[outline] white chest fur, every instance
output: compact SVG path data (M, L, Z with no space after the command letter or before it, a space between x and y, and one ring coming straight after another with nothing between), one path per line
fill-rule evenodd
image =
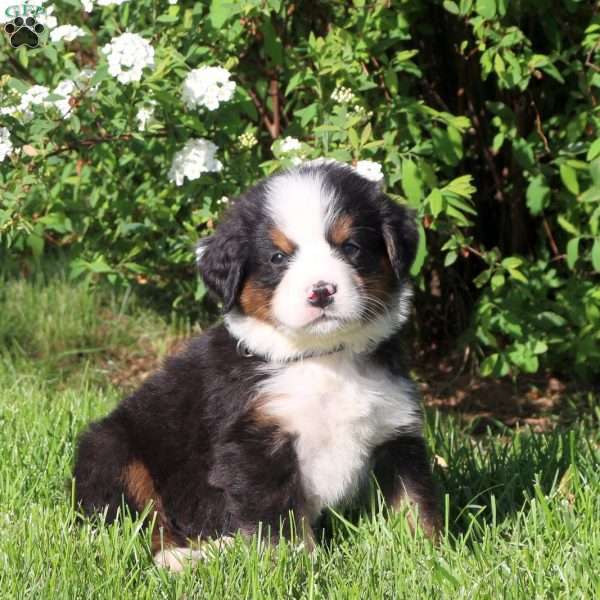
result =
M264 410L276 419L284 430L295 436L296 450L311 518L316 518L324 507L340 505L354 496L370 467L373 448L391 438L399 428L412 428L419 431L421 426L420 412L412 382L404 378L395 377L377 365L341 353L302 361L281 367L270 368L271 374L260 390Z

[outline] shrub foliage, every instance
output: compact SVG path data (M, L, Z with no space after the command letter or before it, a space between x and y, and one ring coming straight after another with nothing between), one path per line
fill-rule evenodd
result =
M7 37L0 43L0 115L5 157L0 164L0 248L4 261L20 268L59 248L68 249L72 276L136 286L169 302L174 309L189 312L206 294L194 275L192 244L213 229L230 200L265 174L302 160L324 156L351 163L370 160L381 165L387 193L417 210L422 240L413 272L418 282L420 341L426 348L468 347L484 375L499 375L550 368L584 375L600 371L600 148L598 103L600 99L600 17L594 3L581 0L455 0L358 0L347 2L260 0L169 3L165 0L94 4L90 13L76 0L54 3L58 24L79 26L78 38L43 38L38 48L12 48ZM119 58L101 49L127 31L151 44L133 52L133 72L117 78L112 62ZM235 83L210 101L197 96L208 66L226 69ZM200 154L207 146L194 146L196 154L178 155L199 138L217 146L212 159ZM42 101L30 102L34 84L49 88ZM183 90L193 71L197 88ZM180 180L169 175L179 164Z

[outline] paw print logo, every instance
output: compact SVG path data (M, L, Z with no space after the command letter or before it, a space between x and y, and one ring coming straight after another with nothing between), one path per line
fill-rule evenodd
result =
M39 36L44 30L44 26L36 21L32 16L25 19L21 17L17 17L5 25L4 29L9 36L11 45L15 48L25 45L30 48L36 48L39 44Z

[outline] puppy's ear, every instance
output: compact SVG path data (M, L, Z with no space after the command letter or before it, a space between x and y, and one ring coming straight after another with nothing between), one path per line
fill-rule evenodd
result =
M223 312L228 312L233 307L237 300L245 277L248 249L247 233L240 220L233 216L219 226L213 235L200 241L196 249L196 258L200 274L208 288L223 303Z
M407 276L416 254L418 239L418 232L414 211L404 206L396 204L386 197L382 209L382 232L388 256L392 267L397 278L402 279Z

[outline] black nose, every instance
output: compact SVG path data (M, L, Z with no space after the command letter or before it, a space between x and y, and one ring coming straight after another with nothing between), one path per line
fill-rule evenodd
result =
M322 281L318 281L311 289L308 296L308 302L313 306L323 308L331 304L334 300L333 296L337 291L337 287L335 284Z

